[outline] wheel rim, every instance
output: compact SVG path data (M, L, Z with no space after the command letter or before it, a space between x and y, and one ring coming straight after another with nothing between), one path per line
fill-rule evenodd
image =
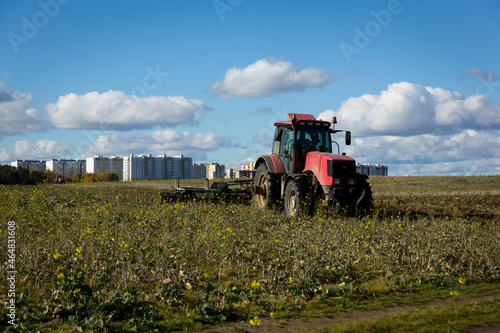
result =
M297 195L295 189L290 189L288 193L288 209L289 215L294 216L297 210Z
M262 194L257 194L256 196L257 202L261 208L265 206L265 204L267 193L267 181L266 176L265 174L261 174L258 180L258 186L262 188L264 193Z

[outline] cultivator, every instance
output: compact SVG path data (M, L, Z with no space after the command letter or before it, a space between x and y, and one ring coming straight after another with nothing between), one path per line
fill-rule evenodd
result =
M177 179L175 188L164 191L160 193L163 202L190 201L195 199L202 201L240 202L241 203L250 202L253 194L252 193L253 179L241 179L243 180L223 181L215 181L209 186L208 179L205 188L197 187L181 187Z

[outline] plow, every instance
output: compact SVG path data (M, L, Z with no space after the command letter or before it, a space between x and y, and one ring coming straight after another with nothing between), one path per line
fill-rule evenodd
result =
M312 114L288 114L289 120L274 123L275 133L271 153L260 156L255 163L255 178L226 181L215 181L209 186L208 179L205 188L189 187L181 187L178 180L175 188L161 192L161 196L164 202L195 200L220 200L228 202L253 202L256 209L261 210L272 208L283 209L287 217L295 217L303 214L312 215L319 202L334 211L362 212L368 210L372 204L372 193L367 175L357 174L355 160L344 153L340 153L340 145L331 138L332 134L345 132L345 145L351 145L351 131L334 129L337 123L336 116L330 122L315 118Z
M222 181L215 181L209 186L208 179L205 187L188 187L180 186L180 181L176 180L175 188L164 191L160 193L163 202L190 201L190 200L211 201L236 202L243 203L250 202L252 195L252 191L253 179L240 179L242 180Z

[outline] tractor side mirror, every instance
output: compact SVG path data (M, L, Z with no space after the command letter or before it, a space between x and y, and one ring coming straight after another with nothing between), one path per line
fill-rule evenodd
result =
M345 139L346 145L351 145L351 133L350 131L346 131Z

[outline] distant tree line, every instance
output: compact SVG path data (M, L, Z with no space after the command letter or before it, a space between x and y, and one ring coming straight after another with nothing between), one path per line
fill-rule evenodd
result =
M7 165L0 165L0 184L11 185L35 185L42 182L47 179L47 175L37 169L18 168Z
M53 183L56 177L57 173L49 170L42 172L37 169L18 168L7 165L0 165L0 184L7 185L34 185L45 182L49 183ZM83 175L80 173L75 173L72 179L66 179L67 181L80 182L104 182L119 181L118 173L112 172L106 172L104 173L87 173Z
M73 182L82 182L82 181L86 183L97 182L106 182L119 181L119 178L117 173L113 172L106 172L102 173L86 173L83 175L80 173L75 173L73 177Z

